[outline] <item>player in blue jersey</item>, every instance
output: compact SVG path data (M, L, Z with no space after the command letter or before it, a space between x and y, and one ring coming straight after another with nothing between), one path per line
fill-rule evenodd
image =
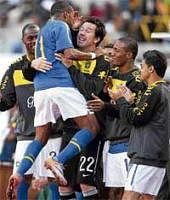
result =
M81 152L81 151L96 135L100 128L94 114L90 114L86 106L86 102L84 98L74 85L74 84L65 66L60 61L55 59L55 52L63 53L65 57L82 60L93 59L97 56L94 52L86 53L81 52L73 48L70 36L70 30L68 25L72 26L75 18L73 8L65 1L60 1L54 3L51 9L51 18L42 29L38 37L36 51L36 58L43 56L46 57L48 61L52 62L52 67L47 73L37 72L34 79L35 90L34 97L34 102L36 110L34 124L36 128L36 136L33 142L28 147L25 153L22 161L16 173L10 177L9 183L12 183L13 193L15 193L16 187L21 181L24 174L32 165L36 157L47 142L51 127L51 123L56 122L57 118L61 116L65 120L72 117L80 129L74 136L64 150L60 153L58 157L50 158L45 163L46 167L52 171L56 178L57 182L61 185L66 185L67 183L62 172L62 166L65 162ZM96 39L100 41L100 37Z

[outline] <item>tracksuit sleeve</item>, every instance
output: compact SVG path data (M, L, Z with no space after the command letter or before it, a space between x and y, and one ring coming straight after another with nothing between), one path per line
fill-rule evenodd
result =
M1 96L0 103L0 111L5 111L11 108L15 105L16 101L16 95L14 83L13 76L13 70L9 68L4 75L1 82L0 89L2 97Z
M119 108L119 110L120 118L121 118L127 121L127 122L136 126L141 126L146 124L151 118L154 114L154 110L156 110L158 105L159 105L160 100L160 96L158 92L153 88L152 90L148 89L145 92L141 98L139 102L134 107L128 103L125 99L126 98L120 98L116 103Z

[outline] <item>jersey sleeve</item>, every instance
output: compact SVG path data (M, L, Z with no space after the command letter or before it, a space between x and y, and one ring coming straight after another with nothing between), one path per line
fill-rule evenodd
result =
M119 99L116 103L119 108L119 110L120 118L121 118L127 121L127 122L136 126L141 126L146 124L152 117L154 113L154 109L155 111L159 105L160 100L160 95L158 91L154 89L151 90L147 89L141 98L139 102L134 107L127 102L124 98Z
M13 71L10 66L10 68L6 71L6 72L3 77L1 82L0 89L2 97L1 96L0 103L0 111L4 111L9 109L13 107L15 105L16 101L16 95L14 83L13 78Z

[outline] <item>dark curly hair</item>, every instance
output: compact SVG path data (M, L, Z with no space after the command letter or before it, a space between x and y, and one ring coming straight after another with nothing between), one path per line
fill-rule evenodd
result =
M149 66L153 66L158 76L162 77L163 78L165 74L167 67L167 60L165 55L161 52L157 50L150 50L146 51L143 55L143 59L144 59L146 64Z

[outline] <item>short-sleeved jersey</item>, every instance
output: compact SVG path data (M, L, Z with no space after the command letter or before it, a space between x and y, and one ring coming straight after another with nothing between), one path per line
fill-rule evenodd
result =
M61 62L55 58L55 52L62 52L66 49L70 48L74 48L71 39L71 34L70 30L68 26L65 22L58 20L49 20L46 24L41 30L39 34L37 39L36 50L36 58L41 57L45 57L49 61L52 63L52 69L46 72L47 73L40 72L36 72L36 73L34 80L35 91L51 88L58 87L74 87L74 85L69 73L67 69L62 62Z

